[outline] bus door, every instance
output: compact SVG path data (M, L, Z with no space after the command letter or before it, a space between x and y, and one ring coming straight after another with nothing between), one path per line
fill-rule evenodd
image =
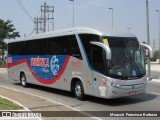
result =
M105 58L105 50L104 52L103 48L100 47L95 45L92 45L91 52L91 56L92 60L91 62L93 71L92 74L92 80L94 91L94 95L97 96L101 97L105 97L106 91L106 84L102 83L105 81L105 77L104 77L106 74L106 69L105 65L106 67L105 63L106 65Z

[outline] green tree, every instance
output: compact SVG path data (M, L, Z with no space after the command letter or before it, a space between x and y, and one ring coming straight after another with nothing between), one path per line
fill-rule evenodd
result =
M9 39L13 38L20 37L19 32L16 32L16 30L14 26L15 25L13 25L11 20L3 21L5 20L0 19L0 47L2 50L2 59L4 62L4 50L6 47L5 48L6 45L4 41L4 39Z
M155 51L153 57L153 61L156 61L156 59L160 59L160 51L156 50L158 51Z

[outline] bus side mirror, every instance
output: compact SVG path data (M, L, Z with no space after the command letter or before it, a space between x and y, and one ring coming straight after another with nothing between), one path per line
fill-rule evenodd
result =
M104 49L102 50L105 50L106 55L106 59L109 60L111 60L111 50L109 46L104 44L100 42L91 42L89 43L100 47Z
M143 43L139 44L143 47L147 48L149 51L149 57L152 58L153 56L152 48L148 45Z

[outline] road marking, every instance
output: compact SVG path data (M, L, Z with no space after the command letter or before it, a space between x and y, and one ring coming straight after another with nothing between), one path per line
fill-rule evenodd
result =
M7 70L7 68L0 68L0 70Z
M160 93L152 92L149 93L160 96Z
M149 82L151 82L160 83L160 80L158 79L153 79L148 81Z
M84 113L79 110L75 108L73 108L69 106L59 102L45 98L41 96L29 93L21 91L16 89L10 88L8 88L4 86L0 86L0 87L12 90L23 93L34 96L44 99L49 100L47 101L53 102L57 104L62 105L71 109L79 112L83 114L87 115L92 118L98 120L103 120L97 117L91 117L91 115L89 115L85 113Z

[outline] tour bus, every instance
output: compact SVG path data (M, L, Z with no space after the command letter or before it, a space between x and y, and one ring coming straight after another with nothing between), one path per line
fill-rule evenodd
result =
M151 55L152 49L148 45L139 43L135 35L127 33L103 33L97 30L89 28L81 27L76 27L74 28L69 28L31 36L22 38L15 40L10 40L8 44L8 74L9 78L13 79L20 82L23 87L27 87L28 83L33 84L50 87L54 88L73 92L78 99L83 100L85 97L87 95L110 99L122 97L127 96L131 96L140 94L145 93L146 85L146 72L144 60L144 55L143 51L142 46L148 48Z

